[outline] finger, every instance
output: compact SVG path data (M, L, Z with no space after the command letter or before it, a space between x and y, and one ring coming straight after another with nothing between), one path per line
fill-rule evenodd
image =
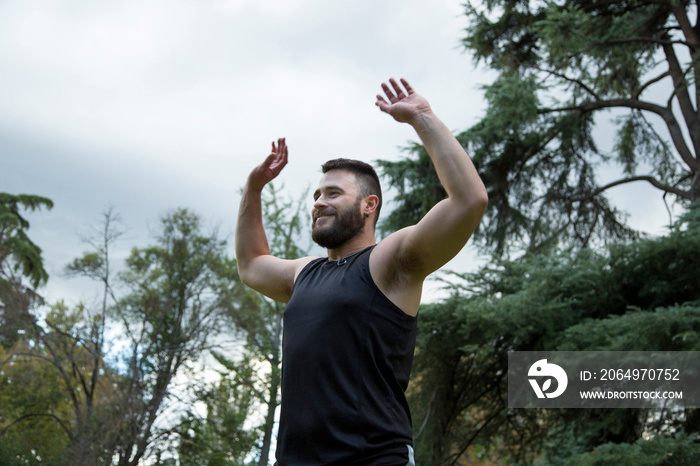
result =
M408 82L403 78L400 79L400 80L407 92L409 96L410 95L414 94L415 92Z
M377 94L377 100L375 103L380 109L381 110L388 113L388 108L389 110L390 106L381 95Z
M268 155L259 167L260 168L266 169L270 167L274 162L276 157L276 153L273 151Z
M382 88L387 97L391 103L395 103L398 99L394 94L390 87L385 83L382 83Z
M405 97L405 94L402 89L399 85L394 78L390 78L390 82L395 92L398 99L401 99Z
M286 138L282 138L283 149L282 150L282 162L283 166L287 164L288 160L288 147L286 144Z
M274 163L277 167L279 165L283 166L286 164L287 154L288 152L286 142L286 138L282 137L283 138L278 138L276 146L273 142L273 155L275 156Z

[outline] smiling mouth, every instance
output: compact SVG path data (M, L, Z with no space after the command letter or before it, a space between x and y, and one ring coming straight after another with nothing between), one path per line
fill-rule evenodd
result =
M317 213L314 218L314 222L321 218L328 217L334 217L335 215L335 213L327 211L322 211L324 212Z
M313 222L313 226L315 226L319 220L326 218L333 217L332 215L320 215L315 218Z

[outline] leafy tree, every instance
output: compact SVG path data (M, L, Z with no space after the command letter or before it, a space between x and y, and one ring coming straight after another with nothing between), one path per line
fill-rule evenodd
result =
M199 359L213 344L212 338L220 331L220 320L224 312L236 298L240 285L236 278L235 263L225 256L225 241L218 239L216 232L206 235L202 233L200 220L195 214L179 208L161 219L161 230L154 245L143 248L134 248L126 262L126 270L120 274L120 280L130 291L114 303L112 312L126 334L126 347L122 363L127 368L122 382L117 388L120 394L120 402L114 418L120 430L110 443L109 450L119 466L136 465L147 455L156 453L153 442L170 434L172 428L157 424L164 410L173 400L172 385L175 377L187 370L188 365Z
M26 340L18 339L14 345L6 350L0 346L0 464L11 466L46 462L50 464L61 465L65 464L65 452L71 442L67 432L71 428L63 421L71 417L70 401L61 388L62 382L59 373L42 359L28 355L30 349ZM42 352L48 358L47 352Z
M5 389L12 400L20 400L27 396L34 400L33 392L50 395L44 400L17 405L4 430L6 434L25 432L28 437L34 438L36 447L16 446L16 457L37 456L46 459L49 455L36 453L55 443L50 436L37 437L41 429L31 425L38 418L63 434L64 449L53 452L52 464L108 464L111 458L105 449L106 438L112 435L114 426L109 418L116 398L114 387L119 380L114 370L105 363L105 331L107 308L107 297L110 290L109 247L120 234L113 226L117 219L110 210L105 215L104 229L98 242L90 241L97 251L71 264L68 268L69 273L83 274L100 279L104 286L102 307L93 311L81 303L72 310L60 302L51 307L40 325L32 320L32 324L26 331L23 339L15 345L9 359L21 374L35 374L40 371L33 384L6 384Z
M234 310L228 315L238 330L245 333L249 351L259 360L265 363L269 372L262 384L267 388L267 393L261 397L266 408L265 419L263 426L263 438L258 466L267 466L269 457L275 423L275 414L280 403L281 369L282 322L285 305L269 299L258 293L254 293L254 298L257 304L246 309ZM297 202L281 196L280 191L271 183L263 198L263 220L270 245L271 253L277 257L291 259L308 255L300 245L300 238L302 230L308 223L309 216L305 210L307 195L306 191Z
M54 206L50 199L33 195L13 195L6 193L0 193L0 266L0 284L13 279L17 273L29 279L31 284L35 288L46 282L49 277L43 266L41 255L41 249L28 238L26 231L29 227L29 222L20 213L20 208L33 211L44 207L50 209Z
M119 237L118 219L110 209L105 214L104 227L98 239L90 242L92 249L68 265L69 273L91 278L101 283L103 290L102 303L94 308L80 304L73 311L60 304L53 307L40 324L34 323L23 341L2 362L7 368L0 395L16 400L4 409L0 440L32 431L37 439L36 419L64 434L62 455L56 456L61 443L48 431L44 437L57 447L49 450L10 448L7 457L32 460L49 457L46 451L54 452L55 464L88 465L102 464L137 465L148 456L161 462L165 441L174 427L162 418L165 410L174 403L173 381L213 345L212 339L220 329L220 321L241 286L236 276L235 262L225 256L225 243L214 233L203 235L199 217L181 208L165 216L155 244L144 248L134 248L126 263L126 269L114 279L110 255L112 244ZM25 386L15 383L27 374L40 371L50 375L35 381L49 397L42 403L24 403L23 398L33 399L31 393L24 393ZM114 361L112 367L106 363L107 359ZM13 372L20 366L24 372ZM43 388L44 382L53 384ZM113 341L108 345L108 334Z
M28 237L27 232L30 226L28 220L20 214L22 209L32 211L43 208L51 209L54 205L50 199L33 195L13 195L6 193L0 193L0 344L6 347L12 346L18 338L18 331L24 331L33 323L29 313L31 306L40 300L35 290L47 281L48 275L43 265L40 248ZM28 286L23 283L23 279L30 281Z
M255 414L254 410L258 405L260 397L264 394L254 382L258 379L256 365L249 354L235 362L231 361L218 354L216 358L225 369L221 374L221 379L210 388L201 390L197 398L205 403L207 415L203 418L192 409L187 412L179 428L180 438L178 456L181 466L242 466L250 464L249 458L259 445L259 440L264 431L246 425Z
M615 466L621 464L633 464L643 466L690 466L700 462L700 451L697 447L697 440L692 436L681 434L674 438L665 436L656 436L649 440L641 439L632 444L624 443L620 444L608 443L600 446L595 451L584 453L568 459L564 464L572 466Z
M34 289L21 284L22 277L28 278L33 288L45 283L49 276L43 267L40 250L25 234L29 224L18 212L20 206L33 210L42 206L50 208L52 204L50 200L36 196L12 196L2 193L2 235L2 293L4 304L4 344L13 343L8 352L2 359L2 383L0 391L4 397L0 435L4 462L20 464L48 461L53 464L97 464L101 458L98 441L100 429L104 429L105 402L112 392L113 372L104 364L102 348L104 333L104 319L90 315L82 304L72 311L61 303L52 306L40 325L30 311L31 305L41 301Z
M229 393L230 411L217 410L215 406L210 407L204 432L216 433L218 425L223 424L222 416L232 412L249 413L249 423L255 410L263 415L263 421L250 430L259 432L255 455L251 450L250 457L255 456L257 465L265 466L269 464L270 454L275 426L275 415L280 403L282 326L284 305L246 288L237 301L232 301L227 313L227 321L231 323L234 331L244 339L246 358L240 362L232 360L224 354L213 352L216 359L229 370L219 385L206 394L205 400L211 400L212 394ZM282 258L296 258L308 254L300 245L301 230L308 225L308 216L305 211L307 192L296 201L282 196L281 190L270 184L263 194L263 220L272 254ZM209 436L209 445L219 445L225 438ZM206 445L205 434L199 436L202 445ZM220 464L215 462L216 454L212 451L211 464ZM248 373L247 377L241 377L240 373ZM257 369L251 372L251 365ZM240 464L234 462L222 464ZM254 397L251 404L250 395Z
M656 435L659 441L648 448L672 450L695 459L700 449L693 441L700 432L700 412L696 408L670 412L635 409L586 410L576 409L546 410L508 409L507 404L507 352L512 351L559 350L700 351L700 290L696 278L700 272L700 261L694 252L700 244L700 208L692 207L665 237L609 246L606 251L568 249L554 253L529 255L517 260L502 260L475 273L461 276L465 282L453 284L454 296L422 308L413 378L409 393L413 411L417 459L424 464L468 464L479 460L530 464L538 457L540 464L577 464L572 458L594 458L591 453L601 447L608 459L627 451L641 454L647 447L638 439ZM601 446L612 443L629 445L617 447Z
M700 70L698 21L690 16L698 7L690 0L635 0L626 2L586 0L563 2L526 2L518 0L492 0L466 4L469 23L463 45L477 61L498 73L496 81L484 87L488 107L482 120L458 136L476 164L489 192L490 206L475 237L497 255L524 248L539 251L565 243L585 247L596 241L632 238L635 233L624 224L622 215L606 198L607 191L627 183L646 182L682 204L700 198L698 163L700 144L700 115L697 108ZM422 145L413 145L409 149L415 157L396 162L380 161L380 169L398 191L399 206L382 225L383 231L391 231L414 222L444 196ZM611 109L617 109L616 140L610 153L600 149L594 128ZM619 166L620 177L604 183L599 180L599 169L605 167Z

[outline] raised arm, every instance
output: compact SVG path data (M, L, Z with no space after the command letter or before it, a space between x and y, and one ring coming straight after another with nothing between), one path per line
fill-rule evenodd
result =
M448 129L435 115L426 100L412 89L408 82L402 79L403 88L392 78L389 85L381 84L387 99L378 94L376 105L398 121L410 124L415 130L425 146L448 197L436 205L414 226L401 230L386 238L387 246L384 256L385 265L390 274L401 276L415 282L422 281L425 277L452 259L464 246L476 228L484 213L488 200L486 190L473 164L463 148Z
M278 301L287 302L290 298L296 273L303 265L304 260L285 260L272 256L263 226L262 215L262 188L278 176L288 161L288 151L285 139L281 137L276 143L272 142L272 150L265 160L250 173L244 188L238 214L235 237L235 251L239 275L245 284L267 296Z

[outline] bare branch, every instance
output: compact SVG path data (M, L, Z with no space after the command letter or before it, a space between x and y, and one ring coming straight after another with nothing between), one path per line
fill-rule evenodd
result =
M599 96L589 87L581 81L567 76L561 73L554 70L549 70L536 66L532 67L542 72L547 73L560 78L577 85L583 89L592 96L596 101L601 100Z
M670 134L674 145L684 161L693 172L697 172L697 163L695 158L686 144L680 127L671 108L658 105L653 103L630 98L591 101L580 104L556 108L544 108L539 110L540 114L571 111L576 112L587 113L602 109L618 107L649 111L661 117L665 122Z
M633 94L632 99L638 100L642 93L649 87L665 78L670 76L670 71L666 71L660 75L648 81L644 84Z
M652 176L648 175L643 175L639 176L636 176L620 179L598 188L588 195L571 198L570 200L577 202L593 198L610 188L624 184L639 181L647 181L655 187L659 189L676 195L684 199L690 200L690 192L685 191L669 185L662 183Z
M615 45L628 43L641 42L646 42L661 45L671 46L676 45L684 45L692 49L694 46L689 42L681 40L677 40L663 39L651 37L632 36L630 37L615 39L610 39L602 41L594 41L595 44L601 46Z

